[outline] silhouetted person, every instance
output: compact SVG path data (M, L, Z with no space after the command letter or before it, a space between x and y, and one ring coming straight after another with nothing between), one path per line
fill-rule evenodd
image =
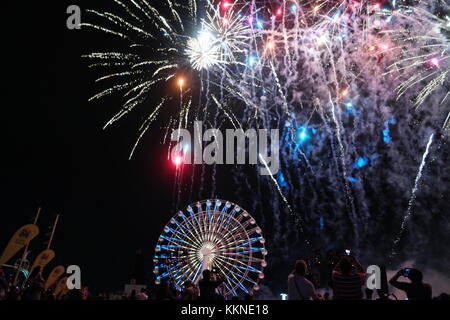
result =
M174 297L170 288L167 282L162 282L156 292L155 299L156 300L173 300L174 298Z
M82 301L83 299L83 291L82 293L81 289L72 289L74 290L70 290L66 296L66 300L75 301Z
M365 294L366 300L372 300L373 294L373 290L368 288L365 289Z
M200 296L200 300L215 300L218 298L216 294L216 289L221 285L223 281L219 280L212 280L211 277L211 271L206 269L202 272L203 278L199 282Z
M185 284L185 290L183 291L182 298L184 300L197 300L199 297L199 291L195 284L190 281L187 281Z
M5 273L3 269L0 269L0 300L2 300L6 299L7 296L8 282L6 279Z
M450 299L450 295L446 293L441 293L439 296L434 298L434 300L443 301L449 301Z
M251 293L247 293L246 295L245 293L244 300L245 301L250 301L254 300L254 298L252 294Z
M136 295L136 300L148 300L148 295L146 294L146 290L145 288L141 288L140 292L137 294Z
M288 276L288 300L309 300L313 299L315 300L319 299L314 286L311 281L305 278L307 271L307 266L305 260L297 260L296 262L294 271Z
M30 283L23 296L24 300L41 300L41 296L44 291L44 280L42 276L42 269L43 268L39 267L35 269L34 269L32 273L29 278L30 278Z
M409 300L431 300L432 296L432 289L430 285L422 282L423 278L422 272L416 269L412 268L406 269L401 269L390 279L389 283L396 288L400 289L406 293ZM398 279L400 277L404 277L408 278L411 282L399 282Z
M364 284L366 278L366 274L364 269L361 265L353 255L342 257L341 259L334 269L332 275L332 282L334 293L333 300L360 300L363 298L362 287ZM353 273L353 263L357 269L357 271Z
M129 295L129 300L137 300L136 297L136 290L133 289L131 292L130 297Z
M135 284L143 285L146 283L147 279L147 271L146 260L142 252L139 248L136 252L134 263L131 274L131 279L135 279Z

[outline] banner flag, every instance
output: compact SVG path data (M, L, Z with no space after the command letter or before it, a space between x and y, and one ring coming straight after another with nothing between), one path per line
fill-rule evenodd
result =
M67 277L64 277L59 280L57 285L54 291L54 294L57 296L64 290L67 288Z
M57 300L60 300L70 291L68 287L67 286L63 288L59 294L57 298Z
M33 224L29 224L19 228L10 240L7 246L3 252L0 258L0 267L8 261L18 252L30 242L34 238L39 234L39 227Z
M45 283L45 290L46 290L56 283L59 278L63 275L65 271L65 267L63 266L56 266L51 272L48 277Z
M47 249L43 251L36 257L36 258L34 262L30 271L30 274L32 274L33 270L38 267L41 267L42 271L47 264L55 257L55 252L51 249Z

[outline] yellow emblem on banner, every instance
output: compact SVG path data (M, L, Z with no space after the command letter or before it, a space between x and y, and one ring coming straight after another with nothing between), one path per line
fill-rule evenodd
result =
M30 271L30 274L32 274L33 270L38 267L41 267L41 269L45 269L43 268L55 257L55 253L54 251L50 249L45 249L47 250L42 251L36 258L34 262Z
M3 252L0 258L0 268L5 263L10 260L13 256L30 242L34 238L39 234L39 227L33 224L29 224L22 227L18 230L16 232L10 240L7 246Z
M59 278L63 275L65 271L65 267L63 266L56 266L51 272L48 277L45 283L45 290L46 290L56 283Z

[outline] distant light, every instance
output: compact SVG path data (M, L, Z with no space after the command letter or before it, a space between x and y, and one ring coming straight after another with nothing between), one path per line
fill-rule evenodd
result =
M262 21L258 20L257 20L256 24L259 29L263 29L263 25Z
M430 61L430 63L432 66L439 67L439 59L437 58L432 58Z
M183 87L184 83L184 79L183 78L179 78L178 83L181 89Z
M338 22L340 22L341 12L339 11L337 11L333 17L333 21Z
M386 50L389 49L389 45L387 44L381 44L380 47L382 50Z
M231 3L228 1L224 1L222 5L222 6L224 10L228 10L231 6Z
M301 127L301 128L300 132L298 136L300 140L300 142L304 142L305 140L309 138L309 137L307 133L307 128L305 127Z
M383 132L383 140L386 144L387 143L391 142L390 131L389 129L384 129Z
M368 158L364 157L359 157L354 166L356 168L361 168L367 166L369 162Z
M248 65L249 67L253 67L257 61L257 59L254 55L250 55L252 56L249 56L248 61Z
M280 294L281 300L287 300L288 296L288 294L284 293L282 293Z
M320 36L316 38L317 44L320 46L325 44L326 42L327 44L328 39L326 35L320 35Z
M181 156L176 156L174 160L174 163L177 167L183 163L183 157Z
M278 181L280 186L284 188L288 186L287 181L286 183L285 178L282 172L280 171L278 174Z
M291 13L295 14L297 11L297 5L295 4L294 3L291 7L290 12L291 10Z
M352 177L347 177L347 180L353 183L355 183L359 181L359 179Z
M276 13L277 16L280 16L282 14L282 10L283 9L279 8Z
M297 148L298 148L305 142L310 138L309 131L307 127L303 126L301 127L297 127L297 139L296 144L297 142Z
M305 132L303 132L305 131L301 132L299 137L300 137L301 140L305 140L307 136Z

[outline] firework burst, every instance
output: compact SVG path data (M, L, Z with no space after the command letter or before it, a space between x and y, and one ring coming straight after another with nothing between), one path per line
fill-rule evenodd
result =
M187 127L190 119L202 116L216 126L228 120L234 127L278 128L282 131L281 152L281 172L267 179L258 176L256 185L241 183L250 179L239 168L233 174L239 193L254 197L254 208L264 203L260 191L266 184L271 192L268 200L274 229L272 235L280 249L290 247L286 230L292 230L292 221L278 213L289 211L301 225L297 228L316 237L311 239L322 243L340 241L358 246L381 234L379 221L383 219L393 224L405 221L401 212L407 211L408 223L414 220L412 206L420 206L421 183L427 181L427 164L432 165L440 148L430 149L426 139L431 136L435 144L441 146L439 130L449 127L449 30L448 5L439 0L439 15L428 5L437 1L420 1L418 6L403 8L398 0L383 8L378 1L230 1L225 9L223 3L203 2L205 11L201 13L197 1L167 1L155 8L146 0L115 1L120 13L90 11L101 22L84 25L117 36L128 44L128 50L89 54L93 67L102 67L107 73L98 82L110 81L108 87L91 99L118 93L124 97L123 109L106 124L112 124L146 101L161 84L179 88L179 92L163 94L158 89L157 96L163 96L141 126L138 143L167 102L180 99L180 109L170 123L170 128ZM447 186L444 175L435 175L437 196ZM410 193L414 181L413 200L407 209L401 199ZM182 185L182 160L176 163L178 188ZM198 193L201 197L206 173L203 169ZM189 187L194 185L194 172ZM392 240L387 234L385 243ZM424 148L427 161L423 161Z
M146 0L124 1L113 0L122 14L89 10L87 11L101 20L97 23L86 23L82 26L93 28L120 38L128 43L128 52L112 52L92 53L84 56L92 61L90 68L101 67L108 73L99 78L97 82L111 81L109 87L93 96L90 100L99 99L112 94L122 94L124 101L122 109L107 122L106 127L112 124L146 101L151 95L154 88L163 83L177 82L182 93L180 103L181 107L179 121L172 123L174 127L187 126L194 91L187 88L183 74L189 74L192 82L203 76L202 71L207 71L208 87L218 87L239 99L246 100L247 93L238 90L236 85L240 82L238 73L233 67L246 65L240 60L245 53L250 38L248 26L243 23L241 12L245 6L238 10L232 6L222 15L219 6L215 6L210 0L206 2L206 18L198 17L196 1L190 1L187 5L168 0L156 8ZM130 156L131 157L137 145L164 105L175 97L168 93L156 106L141 126L139 136ZM169 12L167 18L162 12ZM110 70L119 70L111 73Z
M405 8L394 11L392 17L401 21L401 28L396 30L388 30L384 32L399 45L393 50L400 50L399 59L389 66L387 74L397 74L402 83L397 88L399 98L412 91L415 106L419 107L436 91L444 92L439 103L449 105L450 85L449 81L450 71L450 6L443 1L431 5L427 8ZM430 13L430 10L436 12L436 14Z

